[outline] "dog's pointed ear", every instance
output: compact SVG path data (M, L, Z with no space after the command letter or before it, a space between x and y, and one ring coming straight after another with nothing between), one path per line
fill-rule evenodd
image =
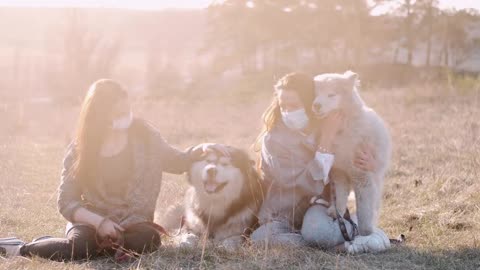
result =
M356 81L358 78L358 74L350 70L349 70L345 72L344 75L346 78L353 82L357 82Z
M344 77L348 80L348 84L352 86L353 88L354 89L359 86L359 78L358 74L354 72L349 70L344 73Z

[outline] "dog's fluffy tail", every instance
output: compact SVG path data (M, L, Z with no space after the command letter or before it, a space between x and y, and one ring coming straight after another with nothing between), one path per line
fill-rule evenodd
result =
M185 210L184 205L179 203L170 206L162 213L161 213L157 219L157 223L163 227L170 233L172 233L177 232L181 225L183 216L184 216Z

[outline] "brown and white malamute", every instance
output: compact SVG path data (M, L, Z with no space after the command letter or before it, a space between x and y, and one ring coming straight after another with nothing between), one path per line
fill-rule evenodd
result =
M212 151L207 152L200 160L193 163L188 174L188 180L191 186L187 191L184 203L182 208L184 224L180 238L180 244L186 246L196 245L199 238L205 236L215 242L228 248L237 247L257 225L257 214L263 201L263 194L262 183L255 169L254 163L245 152L232 147L228 147L229 157L223 156L219 153ZM178 208L170 214L166 214L166 218L173 218L173 212L178 212Z

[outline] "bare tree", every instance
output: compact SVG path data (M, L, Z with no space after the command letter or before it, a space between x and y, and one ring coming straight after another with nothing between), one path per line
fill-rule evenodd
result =
M53 67L49 67L47 79L57 98L75 101L82 97L90 84L94 81L102 77L110 77L115 67L121 48L121 44L119 40L111 37L107 38L98 33L91 31L86 23L88 18L84 12L76 9L70 9L65 12L65 27L61 37L63 40L63 47L61 54L60 66L52 71Z
M472 10L463 10L459 11L453 10L445 10L441 13L442 29L442 48L440 56L441 62L445 67L455 67L464 62L475 48L478 41L469 37L468 30L472 22L478 21L478 15Z
M417 9L420 14L421 18L420 23L420 28L423 34L424 40L426 43L426 50L425 67L431 67L432 43L433 39L437 38L438 34L438 25L437 21L440 13L438 6L439 2L438 0L417 0Z

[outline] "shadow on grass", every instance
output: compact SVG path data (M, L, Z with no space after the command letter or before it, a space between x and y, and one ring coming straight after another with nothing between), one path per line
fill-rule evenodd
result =
M311 248L278 248L267 250L244 248L233 254L220 249L206 249L203 255L201 249L181 249L167 246L152 254L143 256L138 260L128 263L117 264L110 259L104 259L87 262L84 266L91 269L212 269L446 269L480 269L480 248L466 248L458 250L450 250L422 251L407 247L397 247L387 252L379 254L365 254L353 256L336 254Z
M456 269L480 269L480 248L464 248L456 250L420 250L410 247L396 247L389 251L381 254L365 254L351 257L352 259L363 263L371 269L443 269L447 270Z

